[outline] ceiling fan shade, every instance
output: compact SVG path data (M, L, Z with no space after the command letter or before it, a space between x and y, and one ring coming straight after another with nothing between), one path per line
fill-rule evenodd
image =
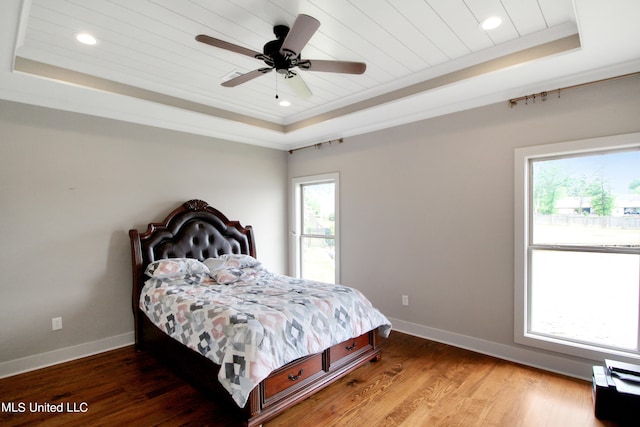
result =
M295 57L299 56L302 50L320 26L320 22L316 19L307 15L301 14L297 16L292 27L288 33L280 49L280 53L286 57Z
M366 70L366 64L361 62L340 61L322 60L305 60L298 63L299 68L312 71L357 74L363 74Z
M285 76L285 81L297 97L303 99L307 99L312 96L312 92L299 74L290 70L289 75Z
M366 64L359 62L343 61L302 59L300 53L320 26L320 21L310 16L302 14L296 18L291 29L285 25L274 25L274 33L277 39L268 42L264 45L262 53L215 38L203 34L196 36L196 41L261 60L268 66L237 76L220 84L225 87L233 87L256 78L275 69L279 73L284 75L285 79L297 96L301 98L307 98L311 96L311 92L300 76L292 68L299 67L300 70L353 74L363 74L366 69Z

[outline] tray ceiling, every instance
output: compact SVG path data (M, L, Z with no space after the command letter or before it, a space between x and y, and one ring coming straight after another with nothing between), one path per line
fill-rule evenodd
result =
M8 0L14 4L15 44L11 47L13 75L20 74L19 80L38 81L43 93L3 96L33 103L285 149L376 129L522 95L523 90L545 90L545 82L574 82L577 75L638 59L625 49L620 55L572 68L566 58L588 49L587 40L597 6L596 1L572 0L234 0L87 0ZM300 12L319 19L321 26L301 52L304 58L366 62L368 70L361 75L299 71L313 94L309 99L297 99L279 74L269 73L232 89L219 84L235 75L263 67L262 61L196 42L195 35L205 34L257 51L274 38L273 25L291 25ZM484 31L479 23L489 16L499 16L503 22L496 30ZM99 41L93 47L80 44L74 38L79 32L90 32ZM605 24L612 25L611 16L625 14L624 8L614 14L604 11ZM638 12L639 6L620 0L630 12ZM276 102L285 99L292 104L283 108Z

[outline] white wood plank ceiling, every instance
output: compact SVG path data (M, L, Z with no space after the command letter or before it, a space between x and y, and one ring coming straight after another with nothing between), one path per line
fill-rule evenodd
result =
M279 127L310 120L332 111L356 112L386 101L386 94L541 43L578 33L576 14L572 0L180 0L27 0L23 9L18 41L15 48L16 64L32 69L48 64L57 73L49 77L82 85L77 76L95 76L104 84L112 82L120 86L120 93L136 87L158 95L154 102L162 103L163 96L210 108L206 113L220 118L227 114L253 118ZM368 68L363 75L353 75L304 71L299 72L314 95L307 99L297 99L278 73L270 73L233 88L221 87L220 83L236 73L243 73L265 66L260 60L196 42L194 36L204 34L261 52L264 44L274 38L273 27L276 23L290 25L301 12L315 17L322 24L302 51L303 58L356 61L366 62ZM89 32L99 40L95 46L84 46L73 38L79 32ZM503 22L497 29L486 31L480 28L481 21L490 16L499 16ZM275 94L292 102L290 107L280 107L275 100ZM67 70L75 73L61 78Z

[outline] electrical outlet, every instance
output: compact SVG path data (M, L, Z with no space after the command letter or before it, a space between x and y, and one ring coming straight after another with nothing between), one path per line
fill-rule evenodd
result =
M402 305L405 306L409 306L409 299L408 295L402 295Z
M54 331L63 329L62 328L62 318L60 317L54 317L56 318L52 318L51 323L52 321L52 330Z

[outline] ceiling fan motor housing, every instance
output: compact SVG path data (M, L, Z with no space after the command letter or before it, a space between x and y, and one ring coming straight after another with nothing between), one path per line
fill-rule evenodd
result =
M288 75L289 73L289 69L296 66L300 60L300 56L291 57L283 55L280 51L286 37L289 32L289 27L285 25L276 25L274 28L274 34L276 35L277 39L266 43L263 48L264 58L262 58L267 65L275 68L278 73Z

